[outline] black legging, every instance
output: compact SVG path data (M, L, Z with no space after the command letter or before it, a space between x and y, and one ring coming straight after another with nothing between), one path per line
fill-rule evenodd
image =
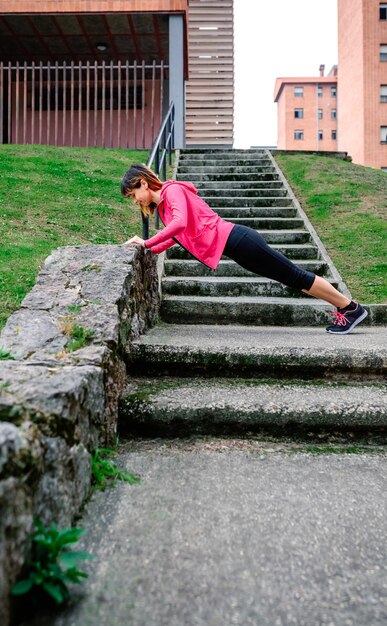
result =
M275 280L291 287L300 289L309 290L312 286L316 276L311 272L304 270L293 263L280 253L269 246L261 235L256 231L249 227L241 225L234 225L226 243L224 254L249 271Z

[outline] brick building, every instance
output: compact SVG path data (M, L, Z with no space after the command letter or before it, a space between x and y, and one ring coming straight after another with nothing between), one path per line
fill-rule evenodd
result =
M328 76L324 77L324 66L320 66L320 77L312 77L277 78L276 82L274 98L278 105L278 148L292 150L320 150L335 151L337 147L337 69L335 65Z
M233 144L233 0L100 0L0 0L0 143L38 143L58 145L149 148L152 144L171 101L175 104L175 147L182 147L186 144Z
M347 151L356 163L372 167L387 169L387 3L376 0L338 0L338 59L339 63L338 72L339 91L338 96L338 149Z
M278 148L297 150L336 150L348 152L355 163L387 170L387 3L379 0L338 0L338 68L334 67L326 78L321 65L319 78L277 78L274 97L278 105Z

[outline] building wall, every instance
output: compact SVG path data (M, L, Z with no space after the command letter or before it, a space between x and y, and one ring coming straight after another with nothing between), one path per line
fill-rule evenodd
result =
M387 62L380 62L380 44L387 44L387 21L379 20L379 0L363 0L364 82L364 164L373 167L387 167L387 144L380 144L380 126L387 126L387 103L380 103L380 88L382 84L387 85Z
M364 56L362 43L363 35L363 0L338 0L338 82L339 86L338 99L338 125L339 129L338 144L338 149L349 153L355 163L364 163Z
M286 94L282 94L283 97L280 97L277 103L277 125L278 129L277 146L280 149L286 149Z
M52 12L61 13L104 12L133 12L164 11L169 13L173 11L181 12L187 10L187 0L0 0L0 12L5 13L48 13Z
M337 141L331 138L331 130L337 130L337 120L331 118L331 109L337 109L337 99L331 95L331 87L336 87L336 81L318 83L316 78L316 83L303 83L301 79L300 83L285 83L278 101L278 119L279 123L278 144L278 149L301 150L312 150L337 151ZM305 137L300 140L295 139L295 130L303 131ZM295 109L303 109L303 118L295 118L294 113ZM303 87L303 97L295 96L295 87ZM318 134L319 129L323 132L323 140L318 140ZM322 96L318 97L318 86L322 87ZM318 113L321 108L323 117L319 120Z
M379 20L379 0L338 0L339 20L338 24L339 44L338 78L340 87L338 104L339 116L339 150L348 151L354 162L376 168L387 167L387 145L380 144L380 126L387 126L387 103L380 103L380 85L387 85L387 62L380 62L380 44L387 44L387 21Z

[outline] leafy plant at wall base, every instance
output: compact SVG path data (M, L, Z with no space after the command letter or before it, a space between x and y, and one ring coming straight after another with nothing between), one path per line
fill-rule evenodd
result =
M79 570L76 565L78 560L94 558L88 552L78 552L69 550L68 546L77 542L85 530L78 528L70 528L59 530L54 523L49 528L45 528L39 520L34 520L35 529L31 536L31 557L28 563L28 577L17 582L13 587L11 593L16 596L44 592L45 596L54 600L55 604L60 605L70 599L71 595L68 587L69 583L78 584L84 579L88 577L86 573Z
M109 486L114 486L116 480L120 480L132 484L140 482L140 478L129 472L123 471L118 468L115 462L106 457L116 454L114 450L103 448L98 448L92 456L92 473L94 482L97 488L104 489Z

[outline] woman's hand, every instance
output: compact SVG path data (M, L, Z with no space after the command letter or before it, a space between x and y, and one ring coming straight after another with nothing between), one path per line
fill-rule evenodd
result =
M143 246L141 247L145 247L145 241L141 238L139 236L135 236L128 240L129 241L124 242L124 245L129 244L137 244Z

